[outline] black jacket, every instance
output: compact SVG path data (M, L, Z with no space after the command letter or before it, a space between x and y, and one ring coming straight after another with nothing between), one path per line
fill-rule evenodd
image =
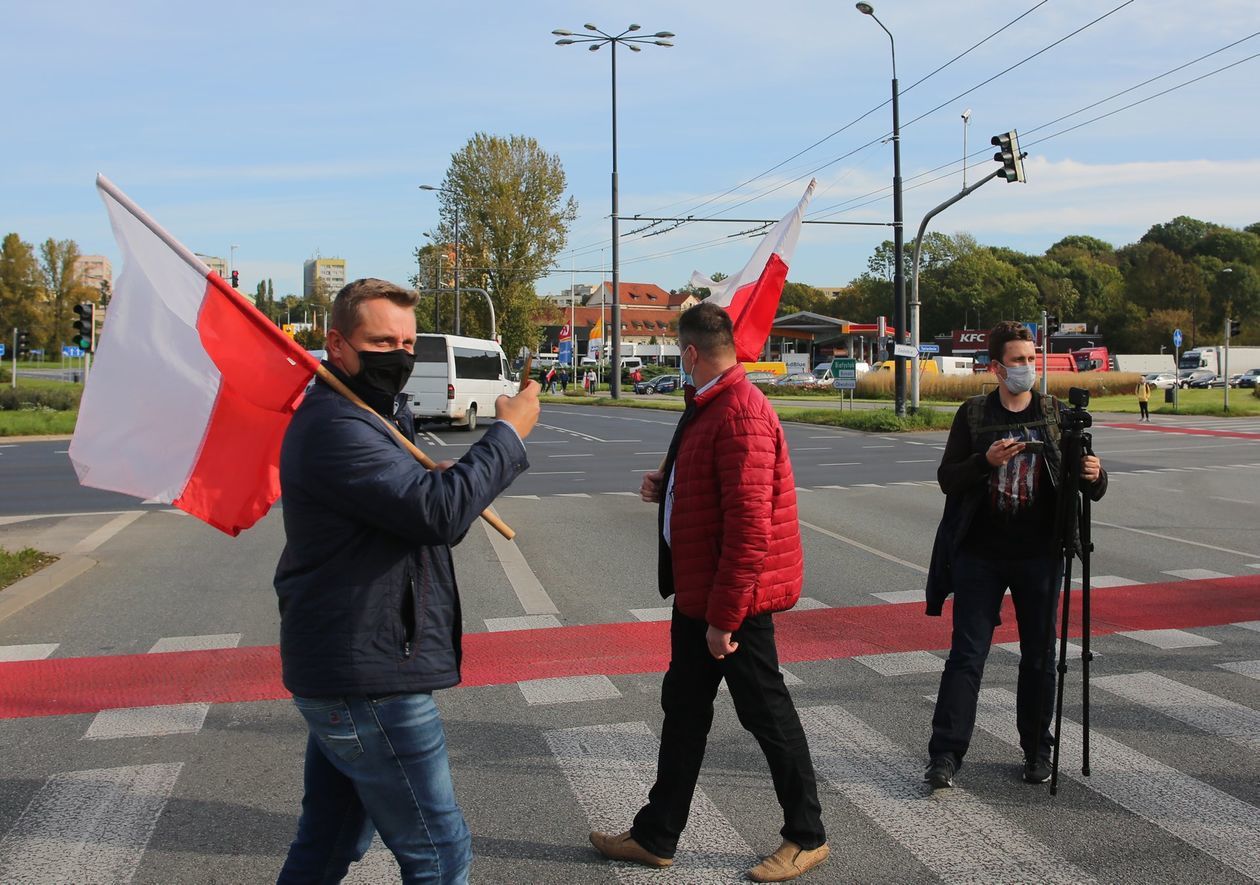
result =
M443 472L426 470L375 417L318 381L295 413L282 445L280 471L286 544L274 576L281 618L281 651L284 685L294 694L311 697L432 691L459 683L462 630L459 598L450 551L484 510L528 465L523 445L511 427L495 421L455 466ZM414 424L403 397L394 418L408 438L414 438Z
M952 585L952 562L967 537L978 509L984 505L984 496L992 468L986 457L987 450L1001 434L985 432L974 438L968 418L969 404L965 402L956 413L938 469L938 484L946 496L945 508L936 534L927 577L926 612L929 616L941 616L945 599L956 589ZM1057 436L1048 435L1043 463L1051 488L1056 496L1060 485L1061 453L1056 442ZM1106 472L1102 471L1098 480L1086 487L1092 501L1097 501L1105 494L1108 482ZM1035 394L1033 400L1041 414L1041 397ZM987 396L995 401L1000 394L995 391ZM1060 424L1063 407L1059 405Z

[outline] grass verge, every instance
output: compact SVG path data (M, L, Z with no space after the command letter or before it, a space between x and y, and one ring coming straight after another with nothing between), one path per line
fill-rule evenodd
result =
M73 434L78 411L27 410L25 411L0 411L0 437L59 435Z
M35 572L56 561L56 557L31 548L25 548L15 553L0 548L0 590Z
M1252 417L1260 415L1260 399L1256 398L1249 389L1230 389L1230 411L1225 411L1223 407L1223 391L1219 389L1184 389L1179 392L1179 409L1174 413L1172 403L1164 403L1164 390L1153 391L1150 406L1151 414L1170 415L1174 414L1221 417ZM1135 396L1110 396L1091 398L1090 410L1097 412L1127 413L1138 414L1140 410Z

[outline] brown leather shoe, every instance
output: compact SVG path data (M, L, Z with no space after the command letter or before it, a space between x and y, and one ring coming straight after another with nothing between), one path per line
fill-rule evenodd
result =
M591 832L589 838L592 845L604 856L610 859L630 862L653 868L667 868L673 864L673 859L656 856L643 847L632 838L630 830L614 836L598 832Z
M784 840L780 847L772 854L763 859L761 863L748 871L749 878L756 882L780 882L794 879L826 860L830 852L829 846L824 844L815 849L807 850L792 842Z

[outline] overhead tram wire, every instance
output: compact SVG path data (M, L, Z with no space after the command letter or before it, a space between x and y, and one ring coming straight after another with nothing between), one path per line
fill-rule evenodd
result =
M710 196L683 214L690 215L700 208L726 196L773 172L850 128L889 104L889 99L868 110L853 120L763 172L725 191ZM942 71L1002 33L1050 1L1041 0L1036 4L971 46L961 52L901 91L903 95ZM576 247L561 254L568 256L591 253L599 248L603 241L588 246ZM653 215L684 203L688 200L679 200L652 210Z

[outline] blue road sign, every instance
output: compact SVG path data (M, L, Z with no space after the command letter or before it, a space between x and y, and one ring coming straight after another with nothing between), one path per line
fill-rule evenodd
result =
M939 345L932 343L921 343L919 346L919 352L925 354L934 354L939 353L940 349Z
M6 346L4 343L0 343L0 358L4 357L6 350Z
M1029 330L1032 335L1034 342L1039 342L1039 322L1030 322L1024 324Z
M1174 346L1179 348L1182 344L1183 338L1181 330L1179 328L1174 330L1173 336L1172 338Z
M62 353L63 357L72 358L80 358L84 356L84 352L81 348L73 346L62 346Z

